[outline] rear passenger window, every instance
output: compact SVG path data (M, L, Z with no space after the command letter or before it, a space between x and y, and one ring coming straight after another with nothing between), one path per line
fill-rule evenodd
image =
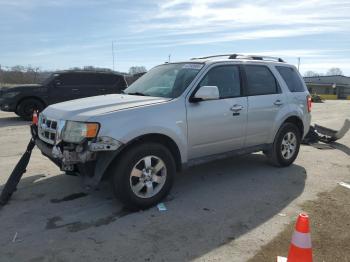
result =
M238 66L218 66L210 70L200 83L199 86L217 86L219 90L220 98L222 99L226 98L237 97L241 95L241 86L239 70Z
M276 67L282 77L286 83L288 87L291 92L304 92L305 90L304 86L299 76L295 70L295 68L278 66Z
M247 79L247 96L273 94L278 93L278 88L277 83L275 78L271 72L266 66L252 65L246 65L245 68L244 66Z

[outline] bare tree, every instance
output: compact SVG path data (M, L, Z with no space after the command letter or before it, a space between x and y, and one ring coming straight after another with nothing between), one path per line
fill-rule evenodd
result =
M316 72L312 71L308 71L304 73L304 77L310 77L319 76L320 74Z
M339 68L332 68L328 70L326 75L343 75L343 73L341 69Z
M147 72L146 68L143 66L132 66L134 67L130 67L129 72L129 74L133 75L136 74L143 73Z

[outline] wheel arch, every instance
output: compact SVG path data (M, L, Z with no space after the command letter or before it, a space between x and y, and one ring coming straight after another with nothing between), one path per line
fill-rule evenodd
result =
M132 147L142 143L151 142L158 143L163 145L169 149L171 154L173 155L175 162L177 171L181 171L182 170L182 166L181 155L179 148L173 139L170 138L170 137L163 134L156 133L153 133L149 134L141 135L133 139L123 146L114 158L109 163L105 170L106 170L102 176L104 177L110 173L108 170L111 165L112 161L118 161L119 158L128 150Z
M44 109L47 105L47 103L41 98L37 96L25 96L21 98L20 98L17 103L16 107L16 111L18 111L19 106L24 100L33 99L40 101L44 106Z
M300 132L301 137L303 137L304 133L304 126L303 122L300 118L300 117L293 115L295 116L290 116L284 120L282 124L287 123L292 123L296 125Z

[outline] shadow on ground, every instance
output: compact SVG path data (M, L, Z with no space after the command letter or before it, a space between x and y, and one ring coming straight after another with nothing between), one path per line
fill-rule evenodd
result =
M165 201L168 210L160 213L155 207L142 212L131 213L124 209L120 202L114 199L112 193L107 184L102 185L100 189L87 195L81 191L79 179L75 177L62 176L44 177L40 176L24 178L10 203L0 211L2 223L0 227L1 232L7 229L0 239L0 251L8 262L24 259L35 261L48 261L53 258L57 261L75 261L79 260L90 261L115 261L186 261L203 256L223 245L231 245L234 251L234 240L267 221L302 193L305 185L306 172L303 167L296 165L285 168L275 168L268 165L264 156L259 154L244 156L218 161L192 168L178 175L176 182L170 195ZM19 232L24 241L14 244L8 240L11 236L6 232ZM54 247L45 240L51 240L55 243Z
M7 117L1 117L0 120L0 127L20 126L30 125L30 121L26 121L17 116L13 115L15 116Z
M350 148L347 146L343 144L337 143L339 142L335 142L331 144L332 147L336 149L341 151L350 156Z

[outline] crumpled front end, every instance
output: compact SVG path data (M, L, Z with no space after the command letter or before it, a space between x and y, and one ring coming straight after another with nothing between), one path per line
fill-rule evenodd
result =
M119 141L109 137L100 136L85 138L76 143L66 142L64 138L67 131L69 121L51 118L42 113L39 117L38 128L38 136L36 140L36 144L43 154L56 164L62 171L78 171L84 178L86 186L92 187L96 187L100 181L108 166L118 153L122 145Z

